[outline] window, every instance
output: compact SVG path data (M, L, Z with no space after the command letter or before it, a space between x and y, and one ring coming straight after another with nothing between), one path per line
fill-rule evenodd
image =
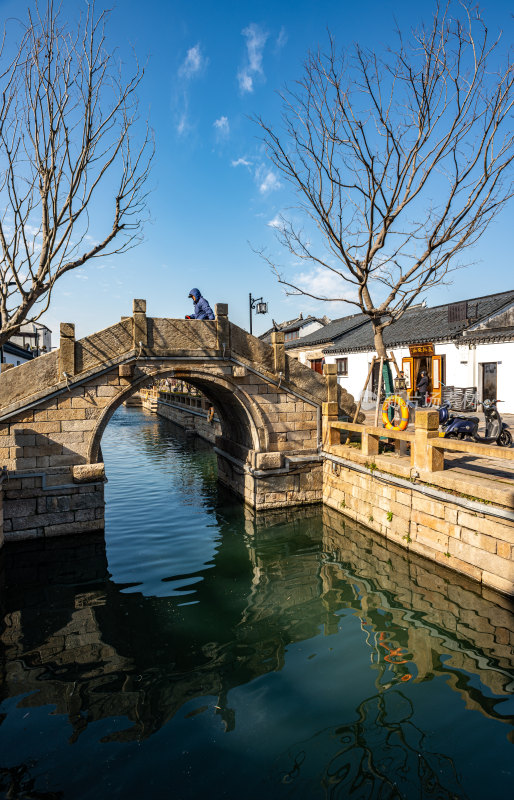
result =
M299 330L296 330L285 333L285 341L290 341L299 338Z
M310 367L315 371L321 374L323 373L323 359L311 359L310 362Z
M348 376L348 357L343 357L345 358L340 358L336 359L337 369L337 375L342 376Z

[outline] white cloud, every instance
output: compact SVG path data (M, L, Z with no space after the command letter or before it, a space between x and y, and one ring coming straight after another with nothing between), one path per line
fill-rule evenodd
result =
M201 73L207 64L207 59L202 55L200 44L198 43L187 51L186 58L179 68L178 72L179 76L188 79L190 79Z
M276 40L275 45L276 50L280 50L286 45L288 40L288 36L286 32L284 27L282 27Z
M243 166L248 167L252 166L252 162L248 161L245 157L241 157L236 160L231 161L231 166L234 167Z
M267 223L268 226L275 229L281 229L285 226L284 225L282 218L277 214L274 218Z
M189 126L187 114L187 110L184 110L180 115L177 125L177 134L182 135L188 130Z
M355 291L349 287L346 281L335 273L319 265L306 272L300 273L294 281L299 287L305 291L322 297L343 299L355 299L356 295Z
M239 71L237 76L239 84L240 91L244 94L253 92L253 80L246 70Z
M261 169L257 171L256 178L258 182L259 190L260 194L267 194L281 188L281 184L276 174L271 170Z
M262 65L264 48L269 35L259 25L252 23L243 30L242 35L246 38L247 60L247 64L242 67L238 72L237 76L240 90L243 94L253 92L254 88L254 78L258 75L263 75L263 70Z
M230 125L227 116L222 116L214 122L213 125L217 132L220 137L227 137L230 132Z

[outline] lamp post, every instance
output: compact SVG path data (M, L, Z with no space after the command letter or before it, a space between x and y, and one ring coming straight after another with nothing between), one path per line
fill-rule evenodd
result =
M249 296L249 312L250 330L250 334L252 334L252 310L256 309L255 310L257 314L266 314L268 311L268 306L267 302L264 302L262 297L260 298L252 298L252 295L250 291Z

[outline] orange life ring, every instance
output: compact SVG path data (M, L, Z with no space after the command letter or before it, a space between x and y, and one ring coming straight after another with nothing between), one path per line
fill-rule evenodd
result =
M214 408L212 405L209 409L207 416L207 422L212 423L214 416Z
M386 429L389 429L402 431L406 429L409 421L409 409L405 400L400 395L390 395L384 402L383 406L382 417L383 424ZM401 419L398 425L393 425L389 419L388 412L389 408L393 405L400 407L400 413Z

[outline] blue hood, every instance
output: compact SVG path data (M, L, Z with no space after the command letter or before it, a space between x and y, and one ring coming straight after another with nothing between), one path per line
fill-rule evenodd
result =
M197 300L202 296L200 290L197 288L192 288L189 293L188 297L193 296L194 296Z

